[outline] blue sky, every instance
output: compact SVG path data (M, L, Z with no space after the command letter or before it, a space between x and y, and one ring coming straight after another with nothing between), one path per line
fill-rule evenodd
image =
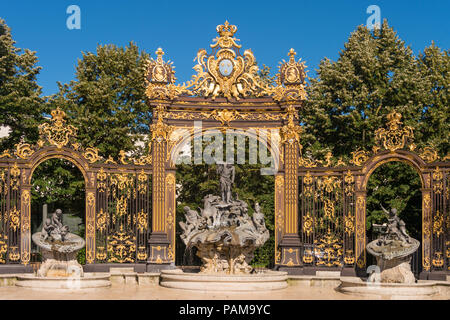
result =
M75 66L83 51L95 51L97 44L114 44L125 47L132 40L142 49L152 54L160 46L166 53L165 58L174 62L178 82L188 81L193 73L194 59L199 48L208 48L216 34L216 26L227 20L238 27L237 37L245 49L251 48L259 64L267 64L274 74L280 60L287 59L286 54L292 46L308 67L311 77L323 56L335 60L351 32L359 25L365 24L369 16L366 12L368 5L378 5L381 10L381 19L386 18L406 43L411 46L416 55L434 40L442 49L449 49L450 31L448 15L450 11L450 0L435 1L431 0L359 1L209 1L171 2L162 1L117 1L91 0L23 1L1 1L0 6L0 15L12 29L13 36L19 48L28 48L36 52L39 59L38 65L43 67L37 81L43 88L43 94L48 95L57 92L56 81L67 83L74 78ZM66 21L69 16L66 12L67 7L73 4L81 8L81 30L69 30L66 26Z

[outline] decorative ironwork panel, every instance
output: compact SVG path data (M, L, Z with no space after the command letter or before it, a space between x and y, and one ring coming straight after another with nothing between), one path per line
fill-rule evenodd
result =
M96 250L95 261L98 263L138 263L146 261L148 254L147 249L151 212L150 192L151 188L150 183L150 175L143 170L131 172L121 172L102 168L97 172L96 179L96 194L97 202L95 222L96 238Z
M21 216L20 212L21 208L21 171L18 167L16 162L14 165L0 168L0 264L17 264L21 263Z
M446 172L437 167L432 171L432 219L431 223L432 235L432 245L431 266L433 270L444 270L446 263L446 217L447 219L445 199L447 193L445 181L447 181Z
M344 265L351 265L355 264L354 245L355 215L354 204L354 176L349 172L343 175L324 173L317 175L312 175L309 171L300 178L300 210L301 214L300 229L301 238L303 243L303 249L302 260L304 265L327 267L343 267Z

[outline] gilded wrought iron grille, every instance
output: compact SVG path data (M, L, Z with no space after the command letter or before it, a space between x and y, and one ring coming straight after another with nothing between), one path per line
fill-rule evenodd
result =
M354 197L354 177L350 172L339 175L312 173L308 171L300 179L300 191L299 204L301 216L299 229L303 245L302 261L305 266L334 267L353 266L355 262L354 247L355 214Z
M446 194L448 197L447 187L445 182L448 180L447 176L447 172L442 170L437 166L432 173L432 198L433 202L432 219L432 248L431 265L433 270L445 270L447 252L446 241L446 235L448 228L448 226L446 231L446 223L448 223L448 210L445 210L446 202Z
M21 219L20 208L21 204L20 200L21 184L21 171L15 163L13 166L0 168L0 243L0 264L19 264L21 261L20 239L21 229Z
M150 175L142 171L127 172L113 171L101 168L96 177L97 187L96 230L96 254L95 258L97 263L145 263L148 257L147 246L151 214L151 182Z
M444 199L446 210L446 222L445 220L446 225L445 246L446 250L445 251L446 261L447 271L450 271L450 176L449 171L445 171L445 195Z

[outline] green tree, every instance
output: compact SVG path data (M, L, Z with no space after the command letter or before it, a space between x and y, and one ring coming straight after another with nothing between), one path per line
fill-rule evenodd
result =
M402 114L403 123L413 128L418 149L431 144L438 150L441 156L447 154L449 143L448 99L449 69L449 61L448 51L441 51L434 43L416 58L410 50L385 20L381 28L371 32L365 26L360 26L352 33L336 61L332 61L326 58L321 61L316 78L310 80L310 84L307 89L309 97L301 113L305 131L302 143L311 156L321 159L327 151L332 151L335 156L351 159L351 152L360 149L370 150L375 143L375 130L386 125L386 114L394 110ZM385 165L375 171L369 180L367 204L368 228L375 222L383 222L379 203L396 207L409 226L411 232L417 237L421 222L418 213L421 206L419 199L421 186L419 177L410 166L396 163Z
M423 114L421 120L421 126L415 130L420 133L420 141L422 145L433 145L441 155L447 155L450 150L450 122L449 118L450 114L449 106L450 62L449 50L441 50L433 41L430 47L425 48L424 52L419 54L418 59L418 64L421 75L420 81L424 83L426 88L423 103Z
M0 125L6 126L10 128L9 136L0 139L0 150L13 149L16 144L23 140L33 143L38 140L38 124L43 120L43 112L45 108L44 100L40 97L41 93L41 88L36 81L36 77L39 73L41 67L36 66L37 60L35 53L27 49L23 50L16 47L9 28L4 20L0 18Z
M79 129L78 137L83 146L87 147L91 146L99 149L101 155L107 157L111 156L117 158L120 150L135 153L143 151L136 147L136 142L149 132L149 125L151 121L151 116L145 98L145 66L149 56L144 52L139 52L138 48L133 42L124 48L113 45L98 45L96 53L88 52L83 54L76 67L76 80L64 85L59 83L59 93L51 98L52 108L59 106L65 110L72 124Z
M305 125L304 145L315 151L323 150L317 154L322 155L329 150L336 156L349 157L350 153L358 148L370 149L374 144L374 131L385 123L385 116L394 109L402 114L404 123L411 126L415 129L420 126L419 120L423 110L422 102L427 93L427 85L421 80L421 74L411 49L405 45L385 20L380 29L374 29L373 33L364 26L360 26L353 32L339 55L337 61L333 62L326 58L321 61L317 72L318 76L310 81L308 88L308 99L302 112Z

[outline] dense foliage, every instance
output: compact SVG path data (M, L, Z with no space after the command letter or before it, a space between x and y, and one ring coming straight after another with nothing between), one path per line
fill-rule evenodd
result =
M36 82L36 78L41 68L36 66L37 58L34 52L27 49L23 50L15 47L15 42L12 37L10 29L6 24L4 20L0 19L0 126L9 127L9 136L6 138L0 138L0 150L14 149L14 146L22 140L30 142L36 142L38 138L38 125L42 122L45 109L44 100L40 97L41 93L41 89Z
M322 60L317 71L318 76L310 81L308 88L308 101L301 113L305 131L302 142L306 150L304 155L322 158L326 152L331 151L334 156L351 160L351 152L360 149L370 150L374 146L375 130L386 125L386 115L394 110L402 114L403 123L414 128L415 142L418 150L428 145L433 146L442 157L449 152L449 137L450 127L448 102L450 77L450 67L449 50L442 51L433 43L416 57L385 20L380 29L372 31L361 25L351 35L335 62L326 58ZM368 230L374 222L383 222L380 205L397 207L401 217L406 221L409 232L420 239L420 212L421 204L419 200L421 184L418 175L409 165L397 164L384 164L374 172L369 181L367 202Z

